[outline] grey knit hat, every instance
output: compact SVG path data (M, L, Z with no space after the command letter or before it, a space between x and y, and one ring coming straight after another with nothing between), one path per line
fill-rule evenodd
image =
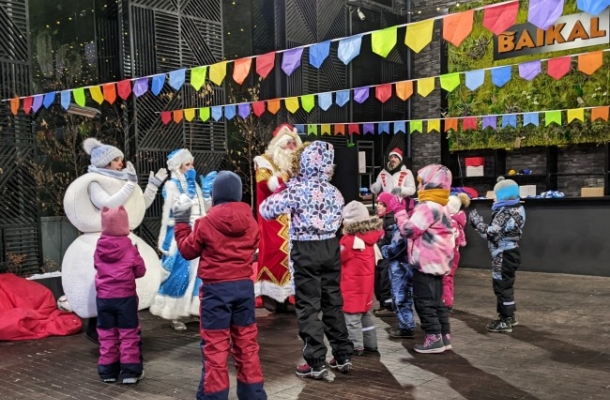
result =
M124 158L124 155L122 151L115 147L110 145L106 145L94 138L88 138L83 141L83 147L86 153L90 155L91 163L93 165L96 167L101 168L108 166L112 161L118 157Z
M352 201L345 206L343 210L343 218L345 223L348 224L370 220L370 216L367 208L360 202L356 201Z

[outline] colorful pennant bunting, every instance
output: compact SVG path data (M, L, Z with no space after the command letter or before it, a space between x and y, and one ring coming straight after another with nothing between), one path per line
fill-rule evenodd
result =
M601 67L603 63L603 55L602 51L598 51L590 53L578 55L578 70L588 75L592 75L595 71Z
M444 126L444 132L447 132L451 130L455 132L458 130L458 122L457 118L447 118L449 119L445 119Z
M545 126L549 126L551 123L555 123L560 126L562 125L562 116L561 111L549 111L545 112Z
M528 22L542 30L546 30L556 22L558 18L562 15L564 7L564 0L529 0L528 17Z
M231 106L225 106L224 109L224 115L226 120L229 121L233 119L236 115L236 108L238 108L234 105L229 105Z
M533 61L527 62L519 64L518 68L520 77L526 80L530 81L534 79L541 71L541 64L540 60L535 60Z
M434 90L435 86L435 80L434 76L429 78L425 78L417 80L417 91L420 96L425 97L426 97Z
M375 92L375 97L382 103L384 103L388 101L392 95L392 85L390 84L383 84L385 85L380 85L376 87Z
M482 119L482 128L480 129L485 130L486 128L490 128L495 131L497 128L497 117L495 116L484 116Z
M345 135L345 125L343 124L336 124L335 123L334 128L335 135Z
M301 102L301 106L308 114L312 111L315 106L315 95L311 94L309 95L305 95L300 97Z
M321 135L331 135L331 125L329 124L322 124L321 127Z
M400 82L396 83L396 94L400 99L404 101L408 100L413 93L413 81L402 81L404 82Z
M166 78L165 74L158 74L153 76L152 77L151 92L156 96L158 96L163 88L163 87L165 83L165 78Z
M440 119L432 119L427 121L427 132L430 133L434 131L438 132L439 133L441 132L440 125Z
M411 120L409 123L409 133L412 134L415 132L423 133L423 121L421 120Z
M362 129L363 134L373 134L375 133L374 124L372 123L364 123L363 126L363 131Z
M242 119L246 119L251 113L251 107L249 103L243 103L238 105L238 114ZM267 107L269 111L269 103ZM278 106L279 104L279 99L278 101Z
M495 86L502 87L511 79L511 73L512 69L510 65L491 69L492 82Z
M267 103L267 109L271 114L275 115L280 110L281 106L280 100L278 99L274 99L272 100L268 100Z
M10 100L10 104L11 112L13 115L17 115L20 103L20 99L19 97L15 97Z
M199 118L204 122L205 122L209 121L211 114L211 112L210 107L204 107L199 110Z
M484 83L485 77L485 70L478 70L465 73L465 84L468 89L472 91L476 90Z
M412 50L417 53L418 53L430 43L431 43L432 39L434 24L434 19L430 19L422 21L413 23L407 26L405 38L405 44Z
M369 95L370 88L368 87L362 87L358 88L354 88L354 101L360 104L361 104L368 99Z
M211 115L213 120L217 122L221 120L223 115L223 107L221 106L212 106L211 109Z
M503 115L502 118L502 128L507 128L505 127L511 126L515 128L517 127L517 119L516 115L512 114L507 114L509 115Z
M208 66L201 66L203 67L198 67L191 69L190 74L190 82L192 87L198 92L204 84L207 76Z
M535 126L539 126L539 113L527 113L523 115L523 126L527 126L527 125L531 124Z
M68 110L69 107L71 102L71 91L69 90L65 90L61 92L61 97L60 102L64 110ZM24 105L24 111L25 109L25 103Z
M291 98L287 98L284 100L286 109L291 113L294 114L299 108L299 97L289 97Z
M464 131L465 130L476 130L477 128L477 118L475 117L464 117L462 121Z
M398 122L394 122L393 126L394 134L396 134L400 132L405 133L406 133L406 125L404 121L396 121Z
M349 89L347 90L337 91L336 94L336 104L340 107L344 106L349 100L350 98L350 91Z
M33 97L32 110L34 113L38 112L38 111L42 106L43 99L43 95L36 95L34 96Z
M217 63L210 66L209 75L210 81L216 85L221 86L226 76L227 72L227 61L224 61Z
M265 102L263 101L258 101L253 103L252 102L252 107L254 114L258 117L260 117L265 111Z
M602 107L596 107L591 110L591 121L595 121L598 119L600 119L604 121L608 121L610 108L609 106L604 106Z
M458 48L463 40L471 33L473 25L474 15L474 10L469 10L467 11L449 15L443 18L443 38Z
M567 120L568 124L574 120L584 121L584 110L583 108L579 108L577 109L568 109L567 112Z
M190 122L194 119L196 112L197 111L193 108L189 108L191 109L185 109L184 112L184 117L186 121Z
M577 8L580 10L592 15L597 15L599 14L610 5L610 1L606 0L577 0Z
M362 36L356 36L340 40L338 47L338 58L346 65L350 62L357 56L360 54L361 45L362 41Z
M371 38L372 52L379 55L384 58L386 58L395 46L397 42L397 28L398 27L395 26L375 31L371 33Z
M378 133L381 134L385 133L389 134L390 132L389 123L385 122L387 123L379 123L378 126Z
M316 68L319 69L323 63L329 55L330 49L330 45L331 41L327 41L319 43L312 45L309 49L309 63Z
M557 80L561 79L564 76L571 70L571 56L566 56L564 57L554 58L547 61L547 74Z
M322 93L318 95L318 105L322 110L327 111L330 107L332 104L332 93L328 92L326 93Z
M136 80L134 84L132 89L133 93L136 97L140 97L141 96L148 91L149 79L147 78L142 78L137 80Z
M77 88L72 91L72 94L75 101L75 103L81 107L85 107L86 103L86 97L85 93L84 88Z
M350 135L357 134L355 135L360 135L360 126L359 124L351 123L349 124L348 125L348 132Z
M179 123L182 122L184 114L183 110L177 110L173 111L173 120L175 123Z
M235 60L234 64L233 73L233 80L241 86L245 80L248 76L250 72L252 61L252 57L247 57L249 58L244 58Z
M131 94L131 81L129 80L124 80L117 83L117 86L119 97L124 100L127 100ZM181 83L180 86L182 85Z
M104 94L103 96L102 90L100 86L93 86L89 88L90 95L93 100L99 105L101 105L104 101Z
M513 2L504 4L492 5L485 8L483 12L483 26L496 35L499 35L515 24L519 8L519 2Z
M275 65L275 58L276 52L269 52L256 58L256 73L263 78L266 78L273 69Z
M109 83L111 84L106 84L102 86L103 95L105 100L110 104L113 105L116 100L117 94L116 89L116 85L113 83Z
M163 124L166 125L170 122L172 118L172 114L171 111L163 111L165 112L161 112L161 119Z
M169 74L169 84L173 89L177 91L181 88L185 81L186 69L178 69L180 70L170 71ZM121 94L121 89L119 85L119 96L125 100L127 100ZM122 82L129 82L128 80Z
M460 84L460 73L456 72L455 73L451 73L442 75L440 77L440 87L448 92L451 92L457 88Z
M301 59L303 51L303 48L296 48L287 51L283 53L281 68L288 77L301 65Z

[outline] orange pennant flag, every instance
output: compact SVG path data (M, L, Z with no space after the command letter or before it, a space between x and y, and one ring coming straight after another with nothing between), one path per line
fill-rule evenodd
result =
M463 12L449 15L443 18L443 38L457 47L459 47L463 40L471 33L473 25L474 9Z
M400 82L396 83L396 94L401 100L406 101L413 93L413 81L402 81L404 82Z
M20 103L20 101L19 97L13 97L15 98L11 99L10 104L11 111L13 115L17 115Z
M112 105L116 100L117 93L116 90L116 86L114 83L110 83L102 86L102 87L104 98L108 103Z
M280 100L278 99L267 100L267 109L271 114L275 115L280 110L281 106Z
M335 136L340 135L345 135L345 125L343 124L335 124L334 129L334 134Z
M183 110L177 110L173 111L173 119L175 123L179 123L182 121L184 114Z
M603 54L601 50L592 53L582 54L578 56L578 70L588 75L592 75L595 71L601 67L603 63Z
M594 121L598 119L601 119L605 121L608 121L610 106L605 106L601 107L598 107L591 109L591 121Z
M458 122L457 118L446 118L444 122L444 132L448 132L450 130L457 131L458 129Z
M240 85L245 81L250 72L252 62L252 58L248 57L249 58L245 58L239 59L234 61L233 77L234 81Z

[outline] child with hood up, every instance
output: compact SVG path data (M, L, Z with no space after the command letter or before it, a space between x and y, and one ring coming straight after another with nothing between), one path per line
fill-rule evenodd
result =
M443 279L443 293L442 300L449 310L453 309L454 301L454 277L459 264L460 256L459 248L466 246L465 228L467 219L464 209L469 207L470 203L470 197L465 193L458 193L460 194L450 196L449 201L447 205L447 209L451 218L451 222L455 237L455 242L454 255L451 270Z
M490 224L484 223L483 217L474 209L469 215L469 222L483 238L487 240L492 259L492 269L493 289L497 299L497 311L500 317L486 325L487 331L499 333L512 333L512 327L518 324L515 315L516 308L514 296L514 286L517 270L521 262L519 243L522 235L526 217L524 207L520 204L519 187L515 181L500 176L494 188L495 200L492 206L492 219Z
M379 303L379 309L375 311L375 316L380 317L387 317L394 316L394 310L392 306L392 298L391 285L389 276L390 260L385 257L377 261L375 281L375 295ZM393 212L389 210L389 205L391 205L396 197L387 192L383 192L378 195L376 207L377 209L377 215L382 221L384 234L379 240L377 244L380 250L385 246L390 244L393 236L396 230L396 222Z

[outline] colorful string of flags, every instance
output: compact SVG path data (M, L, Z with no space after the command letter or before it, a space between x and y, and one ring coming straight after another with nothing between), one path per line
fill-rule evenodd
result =
M404 42L407 47L419 54L432 40L435 20L442 20L443 28L443 39L458 47L472 31L475 11L483 11L483 26L497 35L509 28L516 22L519 5L519 0L511 0L505 2L474 8L470 10L436 17L417 22L398 25L374 31L302 46L234 60L223 61L210 65L200 66L188 69L184 68L164 73L102 84L29 96L19 96L3 101L10 101L11 110L15 115L21 106L26 114L39 111L43 107L48 108L58 100L62 107L67 110L72 100L81 107L86 105L88 91L91 99L100 105L105 101L112 104L119 98L126 100L132 95L139 97L149 92L158 97L167 82L173 90L179 90L185 83L188 70L191 86L198 92L208 81L218 86L222 85L228 73L227 68L229 64L233 65L232 78L240 86L251 73L253 60L255 60L255 71L261 78L266 78L275 67L277 54L282 54L281 69L288 77L300 67L304 49L308 49L310 65L319 69L330 54L330 45L334 42L338 43L337 56L344 64L348 64L360 54L363 36L371 35L371 50L382 57L386 58L398 42L398 28L406 27ZM562 15L564 0L529 0L528 21L541 29L546 29ZM577 6L580 10L596 15L608 7L608 0L577 0ZM505 76L506 72L498 71L496 75Z

